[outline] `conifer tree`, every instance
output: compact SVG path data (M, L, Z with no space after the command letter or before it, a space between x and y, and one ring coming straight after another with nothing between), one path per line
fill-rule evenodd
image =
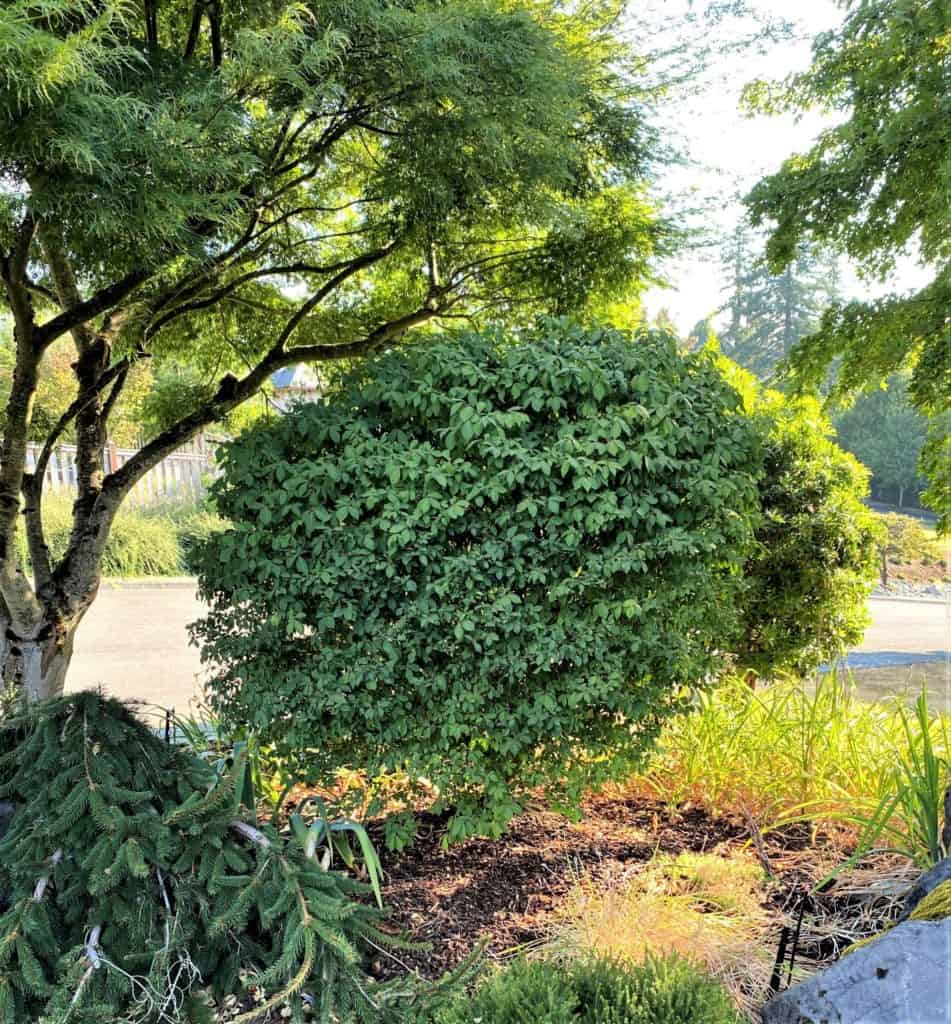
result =
M253 1007L233 1023L258 1021L268 1008L288 1005L297 1021L309 1003L322 1020L387 1021L422 991L404 983L379 985L364 973L365 952L394 945L395 939L380 930L381 914L368 898L368 887L321 864L312 828L305 839L281 837L273 828L259 828L238 800L233 776L218 777L210 767L183 749L165 744L120 703L87 692L39 705L0 724L0 798L17 806L12 825L0 843L0 1023L95 1024L122 1021L162 1024L210 1020L205 1003L218 1004L230 992L246 998Z

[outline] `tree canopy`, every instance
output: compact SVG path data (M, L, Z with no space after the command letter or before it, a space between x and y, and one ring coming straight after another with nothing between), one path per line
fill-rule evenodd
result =
M857 457L871 471L873 486L882 500L894 498L900 508L911 493L923 491L926 485L920 474L918 463L927 434L927 420L909 402L907 394L907 376L899 374L889 379L887 387L876 389L859 397L853 405L835 418L835 425L838 443Z
M863 0L849 5L841 29L821 35L814 44L812 67L778 87L757 82L747 90L748 102L762 110L820 108L841 115L808 152L790 157L778 172L763 179L747 197L754 222L771 224L768 255L772 270L779 273L795 259L798 244L806 238L842 249L871 275L886 279L902 256L915 246L934 276L930 283L913 294L894 294L872 301L851 303L828 310L819 329L798 347L792 359L795 372L806 385L819 386L833 360L837 360L836 391L846 392L878 383L904 366L912 370L910 391L917 406L933 418L933 431L923 461L931 470L933 503L949 523L951 495L945 461L951 453L951 333L948 316L951 300L951 153L947 140L951 117L951 8L945 0Z
M772 273L768 265L754 250L747 232L741 227L735 231L729 251L725 256L730 268L731 280L729 297L723 308L730 316L729 322L720 334L724 349L732 359L762 379L769 377L793 350L795 345L818 326L822 311L837 295L837 275L834 261L821 258L804 245L799 246L795 258L778 274Z
M545 311L581 311L618 297L636 297L666 236L647 191L658 144L647 120L636 55L624 54L616 36L617 3L573 5L550 0L363 0L241 4L15 0L0 7L0 271L14 327L15 369L5 415L0 480L0 617L17 653L0 641L0 663L22 673L35 637L52 646L43 662L62 666L39 689L59 686L73 630L95 594L101 552L119 504L138 479L184 440L256 393L276 368L305 360L352 360L397 342L415 327L503 313L511 323ZM191 376L154 437L118 470L104 477L101 455L111 416L142 360L151 359L159 382L164 368L187 362ZM42 533L42 462L67 429L76 440L79 495L69 551L53 565ZM23 458L37 396L54 344L68 337L73 347L74 398L48 432L36 476L25 473ZM12 567L22 499L34 575L32 585Z

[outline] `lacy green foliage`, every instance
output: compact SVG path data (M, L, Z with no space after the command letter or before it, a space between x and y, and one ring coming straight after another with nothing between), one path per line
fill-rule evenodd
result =
M743 601L744 626L739 654L740 664L765 676L778 671L806 672L861 641L868 619L866 604L876 576L878 529L875 515L861 502L867 491L867 471L849 454L833 443L831 426L814 398L789 398L776 391L758 389L750 377L735 367L725 367L730 380L743 392L749 414L757 421L764 446L765 461L759 487L761 512L756 529L757 551L744 568L747 584Z
M117 577L174 576L188 572L189 552L223 526L223 521L212 511L196 505L192 506L161 506L154 509L125 508L117 515L102 557L101 570L103 575ZM67 550L72 527L72 500L63 496L49 496L43 502L45 535L53 558L59 560ZM29 561L25 536L18 534L18 560L25 570Z
M151 274L138 316L151 317L149 301L175 281L189 284L172 303L162 302L147 331L150 350L199 366L212 393L221 369L243 370L273 344L281 322L297 308L277 280L290 275L316 289L355 257L367 256L360 289L331 287L299 330L307 341L341 344L418 308L432 283L421 270L431 256L444 293L480 309L511 298L571 309L595 296L643 286L653 249L666 234L644 192L659 146L645 114L638 70L613 29L614 5L591 5L569 14L556 2L327 0L207 9L193 26L193 4L157 4L150 29L149 7L120 0L15 0L0 9L0 146L15 177L0 199L0 243L26 209L63 232L78 277L100 287L132 270ZM210 235L215 254L234 246L241 259L208 261ZM262 282L270 266L281 270Z
M543 960L519 961L487 978L471 996L462 997L435 1015L434 1024L522 1024L528 1020L535 1024L738 1024L742 1020L724 989L681 957L648 958L643 964L629 965L602 959L587 959L564 963Z
M393 945L378 929L380 915L367 900L367 887L339 873L324 870L299 841L243 827L233 778L219 778L197 758L163 743L121 704L87 693L36 706L0 725L0 796L19 805L10 830L0 844L0 890L6 901L0 920L0 1021L87 1024L125 1020L168 1023L203 1019L201 1003L259 985L267 998L245 1021L287 1001L299 1021L305 997L312 995L322 1013L338 1013L337 1019L387 1020L408 988L377 986L363 974L361 959L368 942Z
M779 172L762 180L748 198L755 223L773 223L767 254L776 272L793 260L797 244L807 237L845 251L872 272L885 276L913 241L919 244L923 260L935 269L934 279L916 293L853 303L827 311L820 328L793 353L792 367L807 385L821 384L832 361L837 360L837 391L846 392L883 380L902 367L912 368L911 392L917 406L932 418L947 412L951 388L951 341L946 314L951 298L951 252L948 197L951 168L946 129L951 110L951 16L946 0L870 0L851 5L840 29L817 37L811 68L793 79L778 93L759 83L749 89L748 100L762 108L803 109L829 107L843 115L836 125L825 130L809 152L789 158ZM935 510L951 516L951 497L946 489L933 493Z
M725 640L736 631L741 562L749 554L758 456L754 426L708 355L679 355L672 339L655 333L638 337L551 321L516 338L492 331L413 347L371 362L330 399L247 434L225 452L216 504L233 525L204 545L197 568L211 612L196 628L207 660L221 666L211 683L213 705L228 721L245 722L314 772L352 764L370 775L399 769L430 782L455 812L449 836L500 832L531 788L544 785L555 803L574 808L585 785L627 774L668 716L682 706L683 688L698 684L720 666Z

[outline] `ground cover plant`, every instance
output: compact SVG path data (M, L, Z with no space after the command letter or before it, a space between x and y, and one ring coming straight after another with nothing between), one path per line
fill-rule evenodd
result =
M740 1019L724 990L683 959L675 958L648 958L643 964L631 965L591 957L567 962L540 960L518 961L485 979L471 995L463 995L437 1014L435 1024L524 1024L530 1020L534 1024L739 1024Z
M400 1008L412 1002L413 984L378 985L365 971L364 955L392 946L396 939L380 930L381 917L366 886L320 863L322 825L283 837L271 828L257 829L252 812L241 806L242 781L237 772L221 775L180 747L165 744L120 704L92 694L81 694L35 706L0 723L0 798L16 805L12 824L0 843L0 1019L8 1024L42 1020L50 1024L137 1021L152 1024L211 1021L210 1009L232 994L246 999L253 986L256 996L235 1022L258 1021L270 1008L288 1005L295 1020L302 1020L306 1003L323 1019L381 1021L400 1018Z
M231 528L213 536L199 554L200 587L211 609L194 631L215 671L209 684L211 705L227 722L248 724L309 774L353 765L370 777L397 770L427 780L453 814L450 839L474 832L498 834L538 785L557 806L575 807L585 786L629 773L668 716L682 708L684 692L721 668L730 636L736 632L742 565L751 549L759 449L755 427L709 354L682 356L668 335L641 336L550 321L522 334L498 331L427 342L367 363L327 400L252 431L224 452L214 499Z

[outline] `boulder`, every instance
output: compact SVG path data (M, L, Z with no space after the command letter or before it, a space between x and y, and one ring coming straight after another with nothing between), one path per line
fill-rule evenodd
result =
M921 875L906 896L899 921L904 921L910 917L922 899L939 886L951 879L951 857L947 857L937 863L933 868ZM951 789L945 797L946 815L951 801Z
M845 956L828 969L779 995L763 1009L763 1024L951 1024L951 917L938 921L906 921Z

